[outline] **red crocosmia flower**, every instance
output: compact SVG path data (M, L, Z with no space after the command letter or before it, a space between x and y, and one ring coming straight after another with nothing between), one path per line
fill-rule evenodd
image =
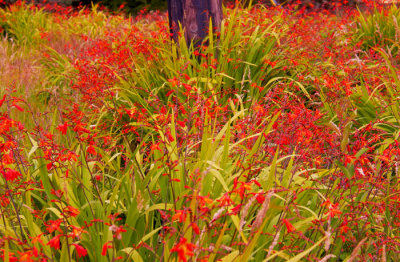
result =
M179 81L175 76L173 79L169 79L167 80L171 83L172 87L174 87L178 86L180 82ZM172 89L170 92L173 91Z
M119 226L113 225L111 225L109 229L113 232L114 232L114 233L113 237L118 239L121 240L122 238L122 234L123 232L127 232L127 230L123 228L123 226L122 225L118 227Z
M51 189L50 193L58 198L61 198L63 195L64 194L63 191L59 190L57 190Z
M237 214L240 210L242 206L242 204L239 204L237 205L231 209L231 211L233 214Z
M332 218L336 215L339 215L343 213L338 209L337 210L338 204L337 202L336 204L334 204L329 207L329 211L328 213L331 218Z
M18 252L19 254L19 260L17 261L24 262L31 262L35 261L31 258L31 254L27 253Z
M60 242L59 237L60 239L61 235L57 235L51 239L47 244L48 245L55 249L60 249Z
M58 160L61 161L72 161L76 162L78 157L80 156L75 154L75 153L69 151L63 154L60 154Z
M10 262L16 262L20 261L20 260L16 258L14 253L10 252L8 255L8 258ZM1 250L0 253L0 259L2 259L2 261L5 261L5 256L4 252L5 254L4 250Z
M63 212L67 214L68 216L75 217L78 215L79 215L80 211L78 209L71 206L68 206L64 208Z
M340 228L340 233L343 233L341 234L346 233L352 228L349 228L347 225L347 221L345 225L344 223Z
M81 257L86 256L87 254L87 250L83 247L78 244L73 243L72 245L74 245L77 253L78 254L78 258Z
M90 130L86 128L85 128L80 124L78 125L76 125L73 130L78 133L85 133L90 134Z
M32 253L34 257L38 257L39 255L39 253L36 247L33 247L32 252Z
M285 225L287 229L288 233L292 232L296 230L292 224L286 219L284 219L282 220Z
M339 215L343 213L338 209L337 208L339 203L333 204L328 198L323 204L322 202L322 206L326 206L328 209L328 216L332 218L336 215Z
M258 181L254 180L252 180L253 183L259 187L261 187L261 185Z
M53 167L53 162L52 164L51 162L46 165L48 171L52 169Z
M194 244L190 243L187 242L187 239L182 237L179 242L179 243L174 246L171 250L171 252L177 252L179 261L186 262L188 257L192 257L194 255L193 251L196 246Z
M19 255L18 261L21 262L33 262L37 259L32 258L34 257L38 257L37 253L36 256L33 251L21 252L17 251Z
M156 150L161 151L161 150L158 144L152 144L150 147L151 150L154 151Z
M55 129L59 130L63 135L66 135L68 127L68 123L66 121L64 124L60 125Z
M23 111L25 110L16 104L11 105L21 112L25 112Z
M72 225L69 226L72 228L72 232L68 234L68 237L73 238L77 238L79 239L81 235L81 234L86 233L88 232L83 229L84 228L74 226Z
M43 240L42 241L41 237L43 234L44 233L37 235L39 236L33 237L32 238L32 242L33 244L38 243L42 244L43 245L44 245Z
M1 107L5 100L6 96L5 94L2 99L0 101L0 107Z
M6 197L4 195L0 197L0 204L2 207L6 207L10 204L10 200Z
M17 179L22 176L19 172L12 169L6 169L5 173L4 170L2 173L4 177L7 181L13 181Z
M112 248L113 247L110 243L109 245L109 242L106 242L103 246L101 255L104 256L108 255L107 254L107 250L108 248Z
M13 155L11 151L9 154L3 154L2 157L1 161L3 164L4 165L8 165L13 163L14 161ZM1 126L0 128L1 130Z
M97 153L92 145L90 145L87 149L87 153L94 155L98 154Z
M199 228L196 223L192 223L191 225L193 229L193 230L198 236L200 233L200 232Z
M258 194L256 198L257 202L260 204L264 203L265 199L265 196L261 194Z
M53 134L48 133L44 133L43 135L50 140L53 140Z
M19 256L18 259L19 260L14 260L13 257L8 257L12 259L9 259L9 261L29 262L40 261L38 260L36 259L39 257L39 253L36 247L31 248L33 249L26 250L23 252L17 251ZM0 257L2 257L1 255ZM41 261L43 260L39 260Z
M184 210L177 210L175 214L172 217L172 221L176 221L177 220L181 223L183 223L184 222L186 218L186 214Z
M233 202L230 197L228 193L226 193L218 199L217 200L219 203L220 201L220 205L218 206L226 206L232 204Z
M57 231L62 232L61 228L60 227L60 226L62 222L61 218L56 220L49 220L49 224L47 224L45 223L47 231L50 233L51 233L57 230Z

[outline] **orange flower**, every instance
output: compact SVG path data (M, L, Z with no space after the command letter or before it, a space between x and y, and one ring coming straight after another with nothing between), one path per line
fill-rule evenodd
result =
M322 206L326 206L328 209L328 213L326 214L330 215L328 216L332 218L336 215L339 215L343 213L338 209L337 208L339 204L340 203L333 204L328 198L323 204L322 202Z
M66 135L68 128L68 124L66 121L64 124L60 125L55 129L59 130L63 135Z
M42 244L43 245L44 245L43 240L42 241L41 237L43 234L44 233L37 235L39 236L33 237L32 238L32 242L33 244L38 243Z
M68 237L75 238L80 238L80 237L82 233L86 233L88 232L83 229L82 228L71 225L69 226L72 228L72 232L68 234Z
M4 178L8 181L13 181L23 176L17 171L9 168L7 168L5 172L3 170L2 173Z
M179 243L174 246L171 250L171 252L177 252L179 261L186 262L187 262L187 258L192 256L194 255L193 251L196 246L194 244L190 243L187 242L187 239L182 237L179 242Z
M329 211L328 214L332 219L335 215L339 215L343 213L338 209L337 210L338 204L338 203L334 204L329 207Z
M84 256L88 255L87 254L87 250L83 247L78 244L72 243L73 246L74 244L78 257L78 258Z
M287 229L288 233L292 232L296 230L292 224L286 219L284 219L282 220L285 225Z
M184 210L177 210L175 214L172 217L172 221L178 220L181 224L182 223L184 222L186 218L186 214Z
M59 237L60 239L61 235L57 235L51 239L47 244L48 245L51 247L53 247L55 249L60 249L60 242Z
M87 153L91 154L92 155L96 155L97 153L93 146L91 144L87 149Z
M71 206L68 206L64 208L63 212L67 214L68 216L75 217L78 215L79 215L80 211L78 209Z
M200 234L200 230L196 223L191 223L192 228L194 232L198 235Z
M58 231L61 233L62 233L62 231L60 227L60 226L62 222L61 218L56 220L49 220L49 224L47 224L45 223L47 231L50 233L51 233L57 230Z
M2 99L0 101L0 107L1 107L5 100L6 96L5 94Z
M107 254L107 249L112 248L114 247L110 244L109 245L109 241L107 242L103 245L103 246L101 255L104 256L108 255Z

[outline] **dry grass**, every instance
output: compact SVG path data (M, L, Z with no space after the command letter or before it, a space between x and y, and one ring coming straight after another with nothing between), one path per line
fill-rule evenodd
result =
M23 93L25 98L28 98L33 90L40 84L41 74L42 76L41 70L33 54L31 54L27 51L23 52L15 45L10 43L7 39L4 38L0 40L0 83L1 93L8 89L13 89L22 93Z

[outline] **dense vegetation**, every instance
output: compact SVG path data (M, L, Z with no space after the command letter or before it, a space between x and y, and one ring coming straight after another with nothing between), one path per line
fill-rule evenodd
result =
M196 50L187 47L183 38L179 44L171 42L165 12L142 13L135 18L109 14L96 8L77 10L53 5L50 12L34 6L18 3L0 11L0 195L0 257L5 261L355 261L396 261L400 259L399 224L400 183L399 178L400 93L399 62L400 12L398 8L369 7L362 11L336 5L328 10L256 6L249 8L227 6L224 10L224 23L218 35L209 34L205 45Z
M167 6L167 0L91 0L25 0L26 3L34 3L43 6L45 5L49 7L55 3L66 6L81 7L89 7L93 4L98 4L106 8L110 11L124 12L133 15L143 10L166 10ZM266 6L277 5L296 5L297 7L302 6L311 6L319 8L331 8L333 3L343 5L350 5L354 6L356 2L360 3L363 1L349 0L273 0L222 0L224 4L229 5L233 5L233 4L245 6L261 4ZM21 2L21 0L0 0L0 7L9 5L17 2Z

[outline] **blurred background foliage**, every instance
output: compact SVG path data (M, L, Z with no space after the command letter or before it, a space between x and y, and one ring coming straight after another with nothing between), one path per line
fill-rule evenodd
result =
M165 10L167 7L167 0L133 0L129 1L125 0L94 0L94 2L102 4L110 9L114 11L118 10L123 5L125 11L134 14L141 10L145 9L150 10ZM310 6L318 8L330 8L335 2L339 2L351 5L356 3L356 0L223 0L224 5L230 4L234 4L238 2L242 5L245 6L257 4L269 5L278 4L286 5L287 4L298 4L302 6ZM89 3L90 3L90 0L85 0ZM83 2L82 0L77 2Z
M144 9L149 10L166 10L167 8L167 1L165 0L133 0L129 1L123 0L94 0L93 2L102 4L111 10L116 11L122 8L122 6L124 10L129 13L134 14Z
M89 6L93 3L102 5L106 7L112 11L117 11L122 9L129 14L136 14L140 11L145 9L148 10L167 10L167 0L81 0L83 1L75 0L26 0L27 3L32 2L37 4L46 3L55 3L63 5L71 5L76 7L81 6ZM222 0L225 5L229 4L233 4L238 2L245 6L253 4L261 4L265 5L280 4L284 5L289 4L298 4L301 6L321 8L330 8L334 2L340 2L346 4L356 4L357 0ZM21 0L6 0L1 2L5 3L5 5L9 4L14 3Z

